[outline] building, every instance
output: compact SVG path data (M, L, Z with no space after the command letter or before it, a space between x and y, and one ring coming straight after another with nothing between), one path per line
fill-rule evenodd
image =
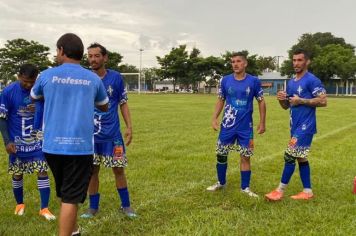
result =
M263 74L257 77L261 80L261 84L264 91L264 94L269 95L274 95L280 90L284 90L286 87L287 82L289 78L285 76L283 76L278 72L273 71L271 72L263 72Z

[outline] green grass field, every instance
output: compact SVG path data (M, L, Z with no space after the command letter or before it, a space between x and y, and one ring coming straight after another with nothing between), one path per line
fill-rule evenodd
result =
M224 191L212 193L204 191L206 187L216 182L215 159L215 144L218 133L210 129L210 120L216 99L214 95L129 95L129 104L133 118L134 136L133 142L128 148L129 165L126 172L128 179L132 205L140 217L131 221L118 212L119 202L111 170L101 169L101 210L95 219L78 221L85 235L356 235L356 195L352 194L353 179L356 174L356 99L330 98L327 108L318 108L318 133L315 137L309 159L311 166L313 189L316 197L308 202L297 202L288 198L302 188L297 167L283 201L275 203L265 202L263 195L276 187L279 182L284 161L283 156L284 150L289 138L289 119L288 112L281 109L274 97L267 97L267 131L263 136L255 135L255 154L252 160L252 173L251 188L260 195L259 199L251 199L240 193L239 157L235 152L229 156L228 185ZM0 189L0 235L57 235L57 222L48 222L38 216L39 200L35 176L25 176L25 202L27 206L25 215L21 217L13 215L15 204L11 184L11 176L7 174L7 156L1 142ZM51 179L52 193L50 207L57 216L59 212L59 204L55 197L53 179ZM254 113L255 126L258 121L258 112ZM87 202L80 209L81 214L87 206Z

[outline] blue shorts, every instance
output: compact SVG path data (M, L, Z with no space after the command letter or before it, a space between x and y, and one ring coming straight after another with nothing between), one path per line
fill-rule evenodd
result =
M220 132L216 147L216 154L220 155L227 156L228 154L231 150L235 150L240 153L241 156L247 157L251 157L253 154L254 145L253 138L253 131L252 129L250 130L234 132L228 132L222 131Z
M307 158L309 152L313 137L314 134L309 134L295 133L291 135L291 138L287 147L286 152L288 154L296 158Z
M122 137L121 137L114 141L102 142L98 142L94 144L94 153L93 164L97 166L103 165L106 167L126 167L127 165L127 160L125 146Z
M9 161L8 172L9 174L18 175L37 173L48 171L48 165L42 152L38 152L33 155L24 157L20 157L15 154L13 154L9 155Z

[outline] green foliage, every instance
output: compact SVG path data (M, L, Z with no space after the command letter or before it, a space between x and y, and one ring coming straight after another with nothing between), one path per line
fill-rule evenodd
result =
M128 181L132 207L137 211L139 217L134 220L127 219L119 210L120 204L111 169L102 167L100 171L100 210L95 219L78 219L84 235L354 235L356 231L355 216L356 195L351 194L356 167L356 154L355 150L356 126L355 120L356 112L355 99L329 98L327 107L318 109L318 132L315 136L309 156L315 198L308 202L291 200L289 196L301 190L302 186L297 168L286 191L285 197L281 202L271 203L264 200L263 195L278 186L283 166L283 153L289 140L289 112L281 109L275 97L265 97L268 108L267 131L264 135L255 134L255 154L252 158L252 173L251 188L260 195L260 199L251 199L240 192L239 155L235 152L230 153L226 190L214 193L206 192L205 188L216 181L216 166L215 145L218 133L213 131L210 126L211 117L216 99L216 95L139 95L129 94L129 104L133 121L133 142L127 148L129 164L125 171ZM49 223L38 215L40 201L36 183L37 179L36 175L24 175L24 183L26 211L24 216L15 216L13 212L15 207L11 184L11 176L7 174L7 155L2 144L0 149L3 159L0 165L0 235L58 235L58 220ZM54 182L51 174L51 195L50 208L55 215L59 217L59 203L55 195ZM88 206L88 200L80 207L79 214L83 213ZM254 130L258 121L258 113L255 105L254 120Z
M349 48L346 48L340 45L333 44L329 44L321 49L320 53L315 58L312 63L313 68L314 68L313 72L319 76L319 78L324 79L324 80L333 76L334 75L339 77L342 79L348 79L353 78L356 74L356 57L353 50Z
M276 58L274 57L269 56L267 57L259 56L257 59L257 66L260 70L264 71L269 70L275 70L276 68Z
M49 47L43 45L37 42L33 41L28 41L21 38L12 40L8 40L5 44L4 48L0 48L0 79L6 81L15 79L14 75L16 75L21 65L27 63L31 63L37 66L41 70L46 69L53 64L48 60L49 51Z
M172 79L173 81L174 91L175 93L175 88L177 83L179 83L184 80L187 76L188 58L188 53L186 49L186 45L180 45L176 48L173 47L169 53L163 57L156 56L157 60L161 67L159 71L158 71L160 76L164 79Z
M309 52L312 60L312 61L317 59L318 63L312 63L308 69L317 75L321 80L327 80L331 78L335 73L337 71L344 71L343 74L352 74L352 72L356 70L352 65L345 71L346 67L341 64L335 64L333 68L335 71L331 71L330 68L323 67L328 63L322 63L327 60L340 61L344 61L344 56L348 57L352 61L354 60L355 56L354 46L345 42L343 38L336 37L329 32L323 33L320 32L312 34L308 33L302 35L299 39L297 44L293 45L289 51L289 59L283 62L281 70L282 75L292 76L294 72L292 65L292 60L293 52L297 49L301 48ZM327 53L325 48L330 45L337 45L333 51L337 50L338 53L333 52L334 58L330 58L331 53ZM343 51L348 55L342 55ZM350 57L350 51L352 55ZM345 50L340 49L344 48ZM322 58L327 57L329 58Z

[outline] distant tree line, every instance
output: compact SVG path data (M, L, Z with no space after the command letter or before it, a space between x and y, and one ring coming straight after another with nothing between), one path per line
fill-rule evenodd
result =
M293 51L298 48L302 48L307 50L311 53L312 62L309 69L322 80L327 81L333 78L338 78L342 80L355 79L356 75L356 62L355 47L345 42L344 38L339 38L328 32L324 33L319 32L312 34L308 33L304 34L299 38L297 43L288 50L289 58L283 62L280 68L278 64L278 57L268 56L260 56L256 54L251 54L246 50L240 50L246 55L248 62L247 72L256 76L261 75L264 71L280 69L281 75L293 76L292 62L291 62ZM174 86L196 88L200 82L204 81L209 85L215 85L223 75L232 73L230 62L230 57L233 51L227 51L219 56L213 56L203 57L199 48L194 48L189 51L186 45L181 45L172 48L168 54L156 57L159 67L155 68L143 68L141 73L151 88L154 81L157 80L170 79ZM20 39L9 40L5 43L4 47L0 49L0 79L6 83L10 80L16 80L15 76L20 65L26 63L32 63L36 65L42 70L56 65L55 61L55 57L50 59L50 48L35 41L29 41L19 38ZM125 73L132 72L139 72L139 69L133 65L123 63L123 56L117 52L109 52L109 60L106 67ZM89 67L86 53L81 63L85 67Z

